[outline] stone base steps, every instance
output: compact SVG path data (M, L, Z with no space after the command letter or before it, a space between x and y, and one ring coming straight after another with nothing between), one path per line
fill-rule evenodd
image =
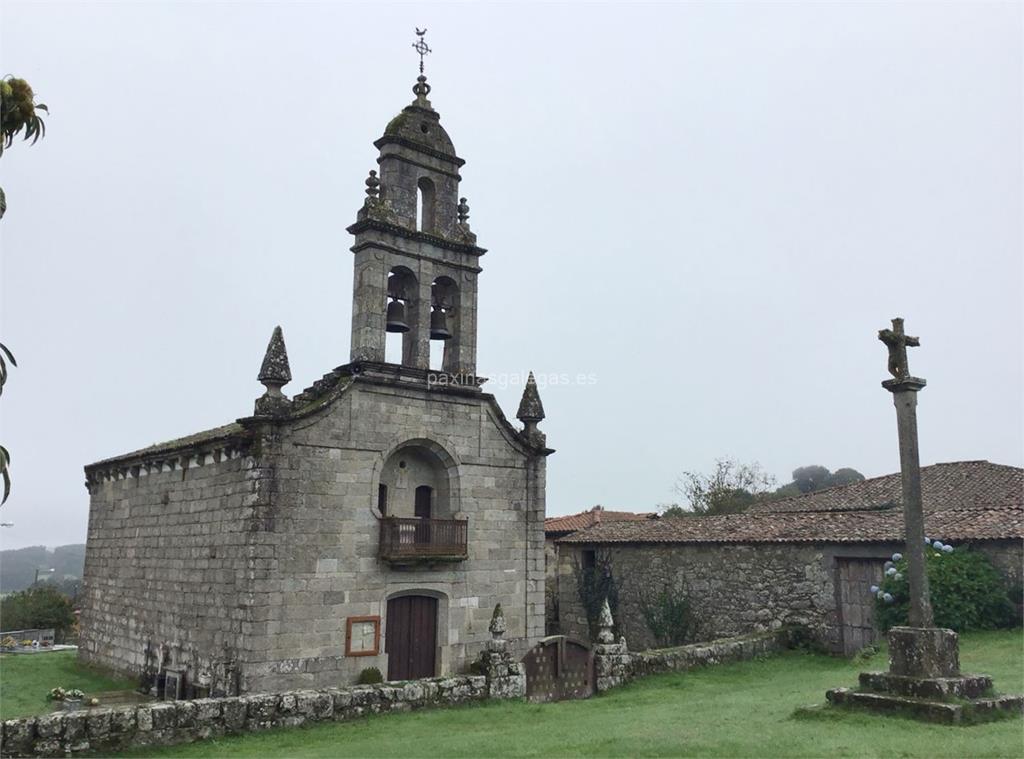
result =
M958 701L947 701L894 694L839 688L827 691L827 699L831 704L839 706L860 706L877 712L901 715L946 724L969 724L992 720L1007 714L1024 714L1024 696L1018 695L1001 696L989 698L975 698ZM964 680L971 678L954 678ZM879 673L863 673L874 675Z
M861 690L907 697L936 700L947 700L951 698L970 699L980 698L992 689L992 679L984 675L961 675L957 677L922 678L898 675L887 672L864 672L859 675Z

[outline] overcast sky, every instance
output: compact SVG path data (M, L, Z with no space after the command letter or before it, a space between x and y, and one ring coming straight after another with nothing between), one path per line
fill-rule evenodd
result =
M17 142L0 161L9 210L2 223L1 338L19 359L1 399L2 441L13 453L14 494L0 512L3 547L84 541L88 507L83 464L247 416L261 390L255 378L272 328L282 324L292 363L292 395L348 359L352 260L349 235L384 125L414 97L413 26L428 27L430 97L465 164L462 187L481 246L479 369L511 418L522 388L498 381L532 371L574 380L542 389L549 445L548 511L558 515L594 506L645 511L675 498L671 486L682 470L707 470L721 455L760 463L783 483L798 465L851 466L870 476L898 471L895 413L885 390L886 352L875 333L900 314L923 345L911 352L911 369L929 382L918 404L922 463L970 459L1022 465L1022 20L1020 3L883 3L612 5L349 5L338 3L3 3L0 7L0 72L26 77L51 110L45 139L32 147Z

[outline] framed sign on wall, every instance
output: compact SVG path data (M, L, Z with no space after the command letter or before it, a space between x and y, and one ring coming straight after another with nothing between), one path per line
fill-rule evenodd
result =
M353 616L346 619L346 656L374 656L379 654L380 632L380 616Z

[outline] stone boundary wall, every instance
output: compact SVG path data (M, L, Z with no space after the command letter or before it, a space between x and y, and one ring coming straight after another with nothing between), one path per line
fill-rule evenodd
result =
M488 628L492 638L477 660L482 674L322 689L150 703L145 705L63 712L7 721L0 724L0 757L68 756L83 752L115 752L133 747L187 743L213 737L321 722L342 721L371 714L409 711L413 709L450 706L475 701L524 698L526 691L525 667L513 659L504 636L507 629L501 606L497 605Z
M146 705L71 711L2 722L2 755L6 757L63 756L89 751L108 753L141 746L180 744L213 737L322 722L339 722L371 714L408 711L421 708L447 706L501 697L484 675L426 679L415 681L209 699L155 702Z
M594 647L596 687L598 692L603 692L636 678L659 673L685 671L698 667L749 660L759 657L778 653L792 647L790 629L782 629L773 631L672 648L630 653L623 639L620 643L598 644Z

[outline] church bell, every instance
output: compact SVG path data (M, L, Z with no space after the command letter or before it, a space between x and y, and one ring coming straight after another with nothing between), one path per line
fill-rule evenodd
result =
M431 313L430 328L430 340L447 340L451 338L452 334L447 327L447 321L445 312L439 308L434 308Z
M386 331L393 333L403 333L409 331L409 326L406 320L405 307L404 303L398 300L393 300L388 303L386 314Z

